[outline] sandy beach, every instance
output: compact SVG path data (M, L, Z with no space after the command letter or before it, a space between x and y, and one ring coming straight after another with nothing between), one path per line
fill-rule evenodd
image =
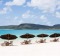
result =
M50 41L50 43L36 44L27 45L13 46L9 46L5 47L7 46L3 47L0 46L0 55L3 56L18 56L16 55L21 56L60 56L60 42L51 43Z
M18 40L17 39L16 40L11 40L8 42L13 41L13 44L14 46L21 46L22 45L21 42L23 42L24 41L24 39L20 40L18 39ZM34 44L41 44L41 43L36 43L36 41L38 41L43 38L36 38L36 39L28 39L31 40L31 44L30 45L34 45ZM47 38L47 39L45 38L44 39L46 39L46 43L50 43L50 40L53 40L54 38ZM8 41L8 40L2 40L0 41L0 46L1 46L1 43L4 43L4 41ZM25 40L27 40L26 38ZM28 45L29 45L29 44Z
M49 37L46 42L48 43L37 43L35 42L36 40L32 40L32 44L25 45L21 45L20 42L24 41L22 40L20 40L16 41L18 40L13 40L13 44L16 46L0 46L0 55L3 56L18 56L16 55L21 56L60 56L60 49L59 51L60 47L60 42L50 42L51 39ZM1 41L0 43L4 42L5 41ZM40 39L36 39L38 40Z

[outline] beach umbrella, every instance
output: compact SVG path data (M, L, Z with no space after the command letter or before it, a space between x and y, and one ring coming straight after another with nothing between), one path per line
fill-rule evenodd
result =
M0 38L2 39L9 40L7 41L12 40L13 40L17 38L17 36L10 34L3 34L5 35L1 35Z
M42 38L48 37L48 35L46 34L40 34L36 36ZM45 38L44 40L42 39L38 42L43 43L47 40Z
M59 33L55 33L53 34L52 34L48 37L55 38L60 36L60 34Z
M60 37L60 33L56 33L59 35Z
M22 38L28 38L26 39L30 38L32 38L36 37L32 34L27 33L20 36Z
M46 34L41 34L37 35L37 37L42 37L40 38L48 37L48 35Z
M59 33L53 33L55 34L51 34L50 37L51 38L55 38L53 41L56 42L60 39L56 39L56 37L59 37L60 35Z

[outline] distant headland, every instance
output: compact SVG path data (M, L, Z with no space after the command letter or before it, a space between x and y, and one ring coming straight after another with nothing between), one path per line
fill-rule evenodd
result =
M60 24L52 25L54 26L43 25L35 24L27 23L23 23L19 25L12 25L4 26L0 26L0 29L15 29L20 30L29 29L33 30L46 29L60 29Z

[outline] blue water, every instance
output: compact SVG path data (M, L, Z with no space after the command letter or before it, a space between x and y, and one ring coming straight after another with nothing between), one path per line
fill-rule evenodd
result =
M60 30L11 30L7 29L9 30L6 30L2 29L4 30L0 29L0 35L7 34L13 34L17 36L18 36L19 40L21 38L19 37L20 35L28 33L36 35L44 33L49 35L55 33L60 33Z
M44 33L46 34L50 34L49 35L53 33L60 33L60 30L1 30L0 28L0 35L7 34L14 34L18 36L19 36L23 34L28 33L36 35Z

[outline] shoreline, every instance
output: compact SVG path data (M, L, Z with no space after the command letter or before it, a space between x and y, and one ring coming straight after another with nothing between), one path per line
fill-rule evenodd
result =
M1 30L60 30L60 29L0 29Z

